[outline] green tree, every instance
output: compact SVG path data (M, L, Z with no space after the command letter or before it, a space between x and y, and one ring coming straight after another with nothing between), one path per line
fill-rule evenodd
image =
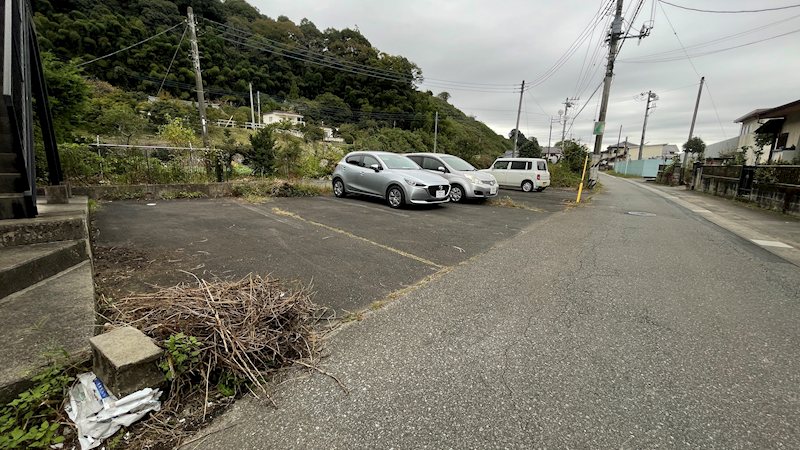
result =
M187 127L184 119L176 117L169 120L167 124L159 126L158 136L165 140L171 145L177 147L184 147L190 144L195 145L197 142L197 138L193 130Z
M301 129L304 135L304 139L308 142L320 141L324 139L324 133L321 127L316 126L312 125L306 125Z
M48 90L50 105L57 139L62 142L71 140L75 131L81 123L85 112L90 90L79 69L73 63L64 63L48 52L42 52L43 68Z
M147 127L148 123L146 119L136 112L128 104L116 104L103 111L98 119L100 125L113 134L125 138L126 145L130 144L131 138L135 135L140 133Z
M576 142L573 140L565 140L563 143L563 155L561 163L565 165L570 171L579 174L582 172L584 164L585 158L588 154L589 150L587 146ZM562 142L556 143L556 147L562 147Z
M254 172L263 176L272 174L274 168L276 157L275 140L273 136L273 131L271 127L267 127L258 130L257 132L250 136L251 149L245 155L245 162Z
M773 133L756 133L755 136L754 143L757 150L754 151L755 156L756 154L755 164L758 165L760 159L764 152L764 147L771 147L776 139L776 135Z
M530 137L532 138L527 139L520 145L518 145L518 149L520 157L533 158L540 158L542 155L542 150L540 145L535 137Z
M436 96L445 102L449 102L447 101L451 98L451 94L445 91L442 91Z
M288 178L292 175L292 168L296 167L299 159L302 153L301 143L295 139L291 139L283 145L281 145L276 155L276 165L282 167L285 176Z
M696 154L698 158L702 158L706 145L703 140L699 137L695 136L695 137L690 138L687 142L683 144L683 149L688 153Z

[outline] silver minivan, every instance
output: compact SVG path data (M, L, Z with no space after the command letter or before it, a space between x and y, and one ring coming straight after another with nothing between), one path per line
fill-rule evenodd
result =
M468 162L456 156L439 153L412 153L406 155L424 169L438 174L446 178L450 183L450 201L459 202L465 199L484 199L498 196L498 182L491 174L480 172Z

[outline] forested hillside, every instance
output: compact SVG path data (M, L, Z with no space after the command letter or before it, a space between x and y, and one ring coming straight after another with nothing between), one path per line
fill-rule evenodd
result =
M194 99L194 75L189 57L189 40L185 33L186 7L192 6L197 17L203 80L210 101L228 106L237 120L248 121L249 83L261 94L262 110L292 109L305 115L307 123L338 126L344 140L357 146L398 151L429 149L433 147L433 116L437 110L440 118L438 143L439 150L457 154L474 161L490 159L509 148L509 141L449 104L446 95L418 91L417 86L422 77L420 68L403 56L389 55L378 50L357 30L319 29L305 18L298 25L274 10L275 19L261 13L243 0L137 0L131 1L55 0L34 0L35 22L41 48L62 62L71 61L84 77L104 81L140 99L156 95L188 100ZM100 60L82 64L160 33L165 32L142 44Z

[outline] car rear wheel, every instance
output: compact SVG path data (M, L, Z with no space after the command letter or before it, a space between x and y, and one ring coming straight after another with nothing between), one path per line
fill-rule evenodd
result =
M452 185L450 193L450 199L451 201L456 203L461 202L464 198L464 191L462 187L458 185Z
M344 184L342 180L338 178L336 178L333 182L333 192L335 196L340 198L345 196L346 194L345 188Z
M387 191L386 199L388 205L392 208L396 209L401 207L404 203L404 194L402 188L395 186L391 186Z
M532 182L528 180L527 180L522 183L521 187L524 192L530 192L533 190L534 186Z

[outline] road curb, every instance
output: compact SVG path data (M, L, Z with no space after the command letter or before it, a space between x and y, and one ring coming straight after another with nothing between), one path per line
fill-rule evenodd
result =
M800 268L800 249L792 247L786 248L768 245L764 245L764 242L771 242L780 243L781 240L757 230L720 216L715 213L693 203L670 194L659 189L644 185L635 181L630 180L623 178L619 179L643 189L654 193L724 229L738 236L747 241L751 244L763 249Z

